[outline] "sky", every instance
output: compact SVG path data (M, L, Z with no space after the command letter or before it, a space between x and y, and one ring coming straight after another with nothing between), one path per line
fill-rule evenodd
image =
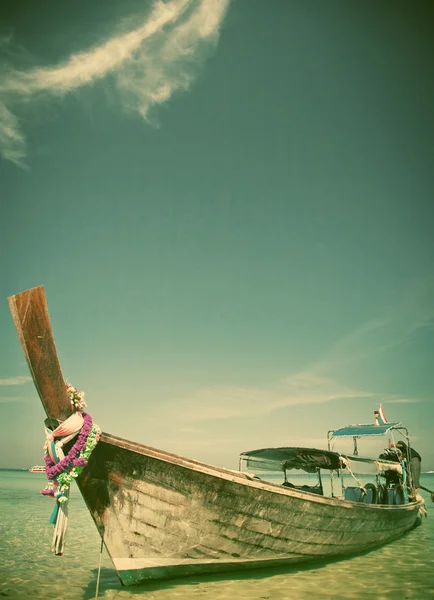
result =
M89 412L105 432L220 466L237 468L239 452L268 446L326 446L327 431L352 423L368 423L382 402L388 420L405 423L422 458L423 470L434 470L434 201L434 157L433 10L431 2L377 1L209 0L57 2L53 0L5 0L0 7L0 189L1 193L0 370L0 467L25 467L42 462L44 414L26 364L7 305L7 297L40 284L45 287L57 349L65 378L86 394ZM360 445L360 454L381 451L387 439L374 449L369 441Z

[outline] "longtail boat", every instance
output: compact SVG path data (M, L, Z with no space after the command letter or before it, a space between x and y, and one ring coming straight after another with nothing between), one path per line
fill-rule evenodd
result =
M355 453L351 456L328 450L301 448L268 448L244 452L240 456L240 472L216 467L108 434L103 433L76 482L122 583L126 585L146 580L176 577L193 574L277 566L355 554L388 543L414 528L424 510L424 503L414 486L409 460L363 459ZM36 388L52 428L68 419L75 410L66 389L55 346L43 286L10 297L9 303L20 341ZM329 442L345 435L357 439L365 435L400 433L408 440L407 430L398 423L383 425L353 426L329 432ZM353 473L354 465L368 463L376 467L372 483L363 485L354 477L354 485L347 486L343 474ZM318 483L312 486L298 485L288 480L292 468L319 475ZM282 472L283 482L266 481L257 474L269 468ZM321 478L325 470L331 477L332 486L330 495L325 494ZM339 494L338 482L343 483Z
M29 472L36 473L45 473L46 469L46 467L41 465L34 465L28 469Z

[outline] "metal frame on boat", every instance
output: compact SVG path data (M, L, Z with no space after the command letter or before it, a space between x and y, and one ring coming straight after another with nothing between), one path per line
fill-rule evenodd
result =
M284 565L348 555L376 547L397 538L415 527L424 501L411 486L411 480L405 483L410 497L399 504L368 503L364 497L349 499L323 496L323 489L307 490L262 480L246 473L220 468L103 433L85 468L76 482L122 582L130 584L149 579L176 577L183 575ZM67 394L54 343L43 286L10 297L9 305L32 377L48 418L54 427L69 417L74 410ZM308 449L293 449L284 456L280 449L270 449L279 454L277 461L285 472L295 460L309 472L320 472L321 468L338 473L355 458L324 450ZM257 458L263 450L241 454L248 461Z

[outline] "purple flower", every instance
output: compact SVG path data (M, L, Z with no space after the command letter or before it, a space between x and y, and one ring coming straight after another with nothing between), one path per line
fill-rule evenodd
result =
M78 458L73 461L73 465L77 467L83 467L87 465L88 463L88 461L86 459L82 458Z
M50 456L51 455L46 454L44 458L45 462L47 466L54 466L55 463L52 460Z

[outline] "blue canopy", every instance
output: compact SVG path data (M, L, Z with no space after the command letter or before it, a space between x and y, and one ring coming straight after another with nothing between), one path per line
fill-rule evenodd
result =
M396 428L402 424L398 422L396 422L379 425L371 424L349 425L336 430L332 431L332 437L341 437L348 436L346 437L361 436L377 436L386 434L390 430Z

